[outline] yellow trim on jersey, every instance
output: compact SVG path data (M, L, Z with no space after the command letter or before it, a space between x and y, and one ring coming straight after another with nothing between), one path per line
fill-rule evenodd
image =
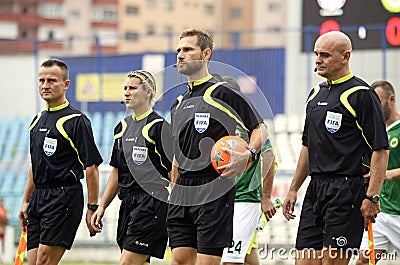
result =
M149 110L142 114L138 116L134 116L134 114L132 114L132 118L137 121L139 121L145 118L154 111L153 110L151 107Z
M42 112L39 112L36 116L35 120L33 121L29 128L29 131L31 131L35 126L39 120L41 116Z
M356 113L352 106L350 104L348 100L348 97L353 93L359 90L367 90L371 89L369 87L361 86L358 86L351 88L341 94L340 99L341 102L352 115L356 118L357 118L357 114ZM368 146L372 149L371 145L370 145L365 136L362 128L359 124L357 120L357 119L356 120L356 124L357 126L360 130L365 141Z
M353 76L354 75L350 72L349 74L343 77L336 80L330 81L327 80L326 83L329 85L342 83L352 78ZM314 89L313 93L310 96L306 102L306 106L312 99L314 99L316 95L317 95L320 90L320 86L318 85L317 85L312 89Z
M155 146L155 152L160 158L160 163L167 171L168 169L162 162L162 157L158 150L157 150L155 141L154 140L150 138L149 133L150 128L156 123L158 122L162 122L164 120L162 119L156 119L151 122L145 125L142 130L142 134L146 140Z
M80 160L79 153L73 142L66 132L63 126L63 125L66 121L75 117L81 116L81 114L72 114L61 118L57 120L56 125L57 130L61 133L63 137L67 139L70 143L71 147L74 149L77 154L78 161L83 165L82 161Z
M56 107L51 108L47 107L46 109L49 111L57 111L62 109L68 106L69 104L68 99L65 103Z
M142 134L147 141L155 145L155 141L149 137L149 134L148 134L151 127L152 126L156 123L159 122L163 121L163 119L156 119L151 122L145 125L142 130Z
M114 140L118 138L122 137L123 134L127 127L127 124L125 120L121 120L121 124L122 128L121 127L121 132L118 133L114 135Z
M177 100L178 102L175 108L176 109L179 107L183 99L183 96L181 95L177 97Z
M199 80L193 82L193 86L197 86L208 81L213 77L211 76L213 75L209 74L208 75L204 77Z
M232 118L244 129L249 132L249 130L239 118L230 111L230 110L214 100L211 96L212 92L220 85L225 83L227 82L219 82L209 87L204 94L203 98L205 102L215 107L225 113Z
M334 80L330 82L327 81L328 84L337 84L342 83L352 78L353 76L354 75L350 72L349 74L343 77L336 80Z
M313 88L314 89L313 92L309 97L306 102L306 106L312 99L314 99L316 95L317 95L320 90L320 86L318 85Z
M76 181L77 180L78 180L76 175L71 169L70 171L74 176Z

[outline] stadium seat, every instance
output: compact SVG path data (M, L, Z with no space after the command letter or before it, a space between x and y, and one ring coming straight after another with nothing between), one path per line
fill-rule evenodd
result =
M286 115L282 114L276 114L273 121L274 123L274 129L275 133L280 133L287 132L287 128L288 124Z

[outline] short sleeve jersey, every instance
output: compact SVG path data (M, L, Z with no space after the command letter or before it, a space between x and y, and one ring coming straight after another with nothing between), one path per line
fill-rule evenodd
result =
M139 117L129 116L125 117L114 129L114 143L110 165L118 169L119 196L122 197L127 194L145 190L149 193L153 192L166 192L166 188L169 184L168 180L169 176L168 174L171 169L172 153L172 146L170 126L163 118L151 109Z
M179 165L179 172L181 176L191 176L215 178L220 175L214 169L211 164L210 154L213 144L222 137L228 135L235 135L236 125L238 124L244 128L247 132L251 132L262 120L246 97L242 96L228 87L225 82L221 82L209 75L204 78L192 83L192 88L188 87L188 91L181 95L172 106L171 111L171 118L172 132L174 139L174 153Z
M313 88L307 101L306 110L306 119L302 139L303 145L308 147L310 175L330 175L359 176L368 173L372 151L381 148L388 148L384 117L378 96L373 89L368 86L364 81L350 74L331 83L324 82Z
M49 108L36 115L29 128L30 132L30 150L33 174L33 180L36 187L45 186L59 186L64 184L76 182L84 177L83 169L94 164L99 165L103 161L95 143L90 121L85 115L67 103L54 108Z
M396 215L400 215L400 179L393 179L384 181L380 192L381 198L380 203L381 211L388 214ZM400 119L387 127L387 131L390 151L388 163L388 170L400 168L400 148L399 144L400 136Z

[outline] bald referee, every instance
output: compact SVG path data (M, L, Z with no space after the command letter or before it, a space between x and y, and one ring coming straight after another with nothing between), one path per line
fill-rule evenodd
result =
M298 252L296 259L296 265L321 264L348 264L353 250L360 246L363 229L370 221L374 222L376 216L379 211L379 204L372 200L373 195L378 195L384 179L388 157L388 144L383 113L377 94L365 81L353 75L349 66L352 49L351 41L347 35L337 30L321 35L317 40L314 47L316 70L319 75L327 79L312 89L306 103L306 116L302 140L303 144L296 170L283 206L285 217L289 220L294 218L293 210L297 199L297 192L309 174L311 179L304 198L296 240L296 248ZM363 175L369 172L371 176L370 184L365 195Z

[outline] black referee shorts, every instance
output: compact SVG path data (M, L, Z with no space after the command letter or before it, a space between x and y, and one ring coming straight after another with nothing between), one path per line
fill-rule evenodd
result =
M124 197L121 203L119 214L117 233L117 242L121 250L124 249L131 252L152 256L158 258L163 259L167 243L167 234L166 219L168 207L168 204L144 192L141 192L136 194L130 194Z
M79 182L71 186L47 188L36 188L31 197L28 212L28 225L27 250L38 248L40 244L51 246L60 246L69 249L71 248L78 228L82 218L84 200L82 186Z
M348 177L338 176L332 177L323 176L319 177L312 177L305 196L301 213L296 242L296 249L312 248L316 250L321 250L324 246L342 249L359 248L363 232L363 218L360 209L363 200L365 196L363 181L363 177Z
M189 247L196 248L198 253L218 256L222 256L223 248L231 246L233 233L233 216L235 192L235 188L232 188L220 197L210 202L204 204L192 206L184 206L172 204L169 205L168 216L167 221L168 227L169 245L172 249L178 247ZM186 185L190 182L195 185L203 180L196 179L184 179Z

